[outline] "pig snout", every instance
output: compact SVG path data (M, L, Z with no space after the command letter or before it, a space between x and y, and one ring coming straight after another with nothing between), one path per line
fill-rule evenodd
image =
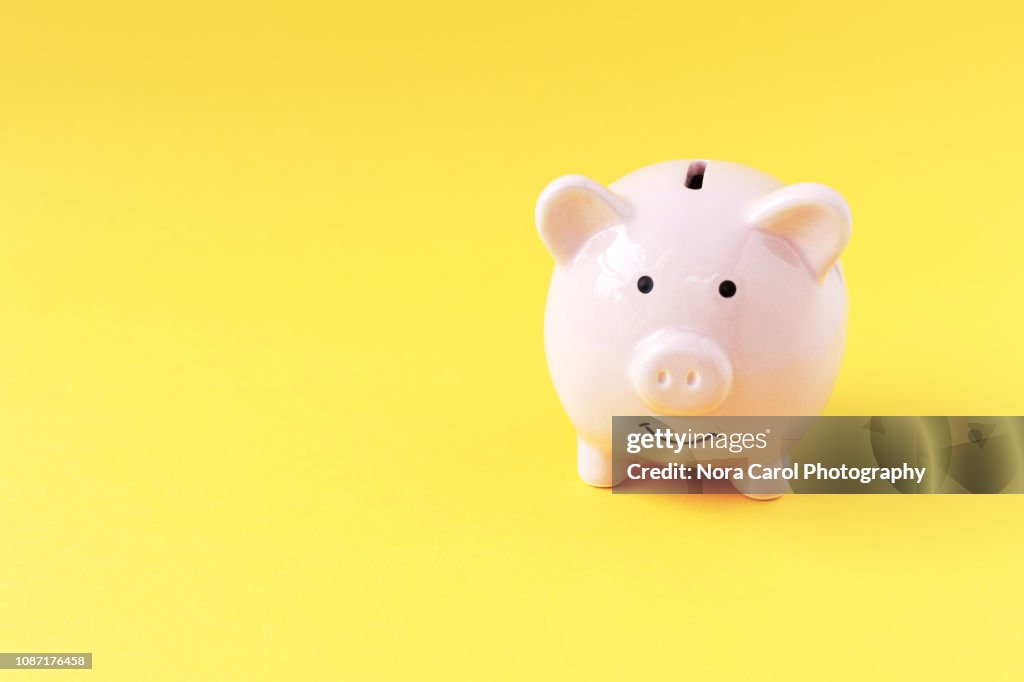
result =
M659 413L669 415L695 415L706 414L717 408L728 395L732 384L733 372L731 364L721 346L711 337L695 332L664 330L648 336L636 348L629 370L632 384L643 401L651 408Z

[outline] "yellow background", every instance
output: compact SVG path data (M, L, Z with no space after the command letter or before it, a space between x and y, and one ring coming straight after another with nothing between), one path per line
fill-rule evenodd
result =
M1019 675L1022 597L1021 497L793 497L765 505L735 497L613 496L576 480L573 433L551 389L542 353L542 313L551 260L534 232L532 204L545 183L578 171L606 183L638 167L674 157L746 162L788 181L823 181L845 194L854 210L854 236L844 260L853 306L846 361L829 410L834 414L1024 414L1021 340L1024 167L1021 13L1012 3L808 2L351 3L4 3L0 30L0 650L95 652L92 673L0 672L13 678L438 680L517 678L658 680L699 676L794 679Z

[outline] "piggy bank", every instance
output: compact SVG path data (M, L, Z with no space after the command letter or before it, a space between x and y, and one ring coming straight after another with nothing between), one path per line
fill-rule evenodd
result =
M737 163L718 161L669 161L634 171L607 187L580 175L560 177L543 190L536 205L536 221L541 238L556 260L545 312L545 351L556 392L578 434L578 472L591 486L612 486L623 478L612 466L612 415L818 415L824 409L838 373L845 343L847 296L839 260L852 232L848 205L836 191L814 182L787 185L769 175Z

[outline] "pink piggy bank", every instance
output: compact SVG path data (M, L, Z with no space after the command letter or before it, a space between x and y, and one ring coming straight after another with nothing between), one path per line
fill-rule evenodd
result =
M621 473L612 471L612 415L818 415L824 409L838 373L845 341L848 297L838 260L851 234L851 215L846 201L831 188L812 183L787 185L766 174L740 164L718 161L671 161L639 169L607 187L577 174L556 179L542 192L535 209L539 234L556 261L547 301L545 324L546 354L555 389L578 434L578 472L584 481L595 486L610 486L622 481Z

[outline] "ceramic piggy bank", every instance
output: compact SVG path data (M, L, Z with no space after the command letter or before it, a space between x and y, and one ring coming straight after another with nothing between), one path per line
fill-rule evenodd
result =
M838 261L851 234L851 215L845 200L833 189L814 183L785 184L766 174L740 164L718 161L670 161L637 170L607 187L576 174L555 180L541 193L535 210L539 234L556 261L546 306L545 341L549 369L558 395L578 433L578 471L583 480L594 486L611 486L622 479L612 471L612 415L819 415L827 402L839 370L845 339L847 301L844 280Z

